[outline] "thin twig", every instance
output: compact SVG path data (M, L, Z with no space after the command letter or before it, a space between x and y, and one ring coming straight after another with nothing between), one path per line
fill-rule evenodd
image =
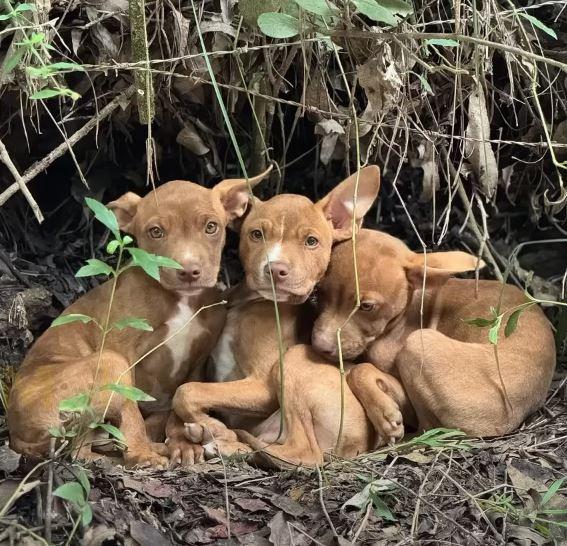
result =
M38 175L45 170L57 159L63 156L69 149L69 147L75 144L79 141L98 125L100 121L111 115L124 101L129 99L134 93L135 88L133 85L113 99L110 103L100 110L99 114L91 119L64 142L59 145L42 159L31 166L22 174L22 182L26 185ZM21 188L17 181L0 194L0 207Z
M331 530L335 538L338 538L339 536L333 523L327 510L324 502L323 493L323 483L322 474L319 465L316 465L316 468L318 476L319 485L318 492L320 504L323 512Z
M27 187L25 182L13 162L3 142L0 139L0 159L8 168L16 181L16 184L26 199L39 223L43 223L44 217L36 201Z
M54 460L56 438L51 436L50 440L49 455L48 475L46 491L46 497L44 519L44 535L47 543L51 545L51 531L52 515L53 493Z

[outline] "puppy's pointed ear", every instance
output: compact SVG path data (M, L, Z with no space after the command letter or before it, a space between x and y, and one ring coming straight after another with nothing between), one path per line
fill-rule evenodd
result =
M407 279L413 287L417 289L421 288L425 279L426 286L430 287L435 286L440 286L446 282L452 276L458 273L473 271L484 267L485 263L477 257L465 252L457 251L450 251L448 252L436 252L424 254L413 253L405 266Z
M356 224L360 229L364 216L371 207L378 194L380 186L380 171L377 166L373 165L363 168L346 179L337 186L321 200L317 204L322 210L326 218L331 222L334 232L333 237L335 241L347 240L352 234L352 223L354 215ZM356 192L356 203L355 207L355 190Z
M142 199L141 197L131 192L127 192L118 199L107 204L107 207L113 211L117 218L120 229L125 232L130 233L133 227L133 221L137 211L138 206Z
M218 197L222 205L226 212L228 222L231 222L238 218L242 217L246 211L251 198L248 185L246 179L226 179L217 184L213 189L214 194ZM271 165L266 171L248 180L251 188L253 188L261 181L268 176L272 169Z

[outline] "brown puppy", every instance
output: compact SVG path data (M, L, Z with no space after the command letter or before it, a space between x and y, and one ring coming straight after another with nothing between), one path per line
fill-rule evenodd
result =
M221 305L204 310L188 324L189 319L202 307L220 301L219 291L215 288L227 223L245 213L249 195L246 180L224 180L211 190L187 181L168 182L143 198L129 192L109 205L115 212L122 230L135 236L138 246L150 252L169 257L181 264L182 270L162 269L160 282L155 281L138 268L129 269L120 276L114 297L110 323L126 317L144 317L153 328L153 333L131 329L113 330L108 336L99 360L100 332L93 324L74 323L47 330L32 347L17 374L10 398L7 418L13 450L35 457L46 456L49 443L49 429L61 423L58 407L61 400L91 389L96 378L96 386L114 382L139 358L182 328L181 332L145 359L121 379L124 385L135 385L154 397L157 401L140 405L154 440L163 440L165 424L174 390L199 370L215 343L224 323L226 311ZM137 404L114 394L107 416L108 420L118 426L126 438L128 448L124 456L126 464L166 465L167 459L156 452L146 434L145 423ZM107 282L88 293L67 309L65 313L82 313L93 317L103 324L107 311L113 282ZM106 406L110 392L95 392L91 405L100 416ZM92 456L89 448L80 454L86 457ZM265 174L250 181L256 184Z
M241 229L240 255L246 274L246 286L239 287L231 301L225 328L213 354L215 378L219 383L187 383L177 390L173 403L174 412L187 424L186 437L194 444L206 444L214 438L215 446L211 444L206 449L218 448L223 454L249 450L224 423L208 414L216 411L232 426L252 430L255 423L269 415L277 408L277 395L269 385L269 372L278 358L278 342L273 302L265 301L273 298L271 282L272 275L280 316L283 347L287 348L309 338L311 323L302 306L326 270L333 243L350 237L353 215L359 224L376 197L380 186L379 169L371 165L346 179L316 204L304 197L296 195L279 195L265 202L254 201ZM190 464L193 456L191 447L176 445L172 453L174 460ZM355 208L353 199L358 179L358 196Z
M264 450L257 457L259 462L280 467L288 463L310 465L321 463L326 453L332 451L339 456L348 457L404 436L403 419L424 429L441 426L460 429L474 436L491 436L511 432L530 413L543 404L555 368L555 347L550 325L540 309L534 306L522 315L517 331L508 338L501 337L498 348L501 373L511 405L509 409L502 391L494 350L487 340L487 331L466 324L463 319L490 316L490 306L497 306L502 291L501 310L509 310L525 301L520 289L493 281L480 281L477 294L475 281L450 278L455 273L475 270L476 258L463 252L427 253L427 267L423 254L412 253L404 243L384 233L362 229L357 238L357 254L361 306L346 325L355 303L352 243L345 241L334 248L328 270L319 287L319 314L312 333L313 347L295 346L287 352L285 362L286 375L285 434L278 440L279 416L277 412L255 429L256 438L241 432L240 437L254 448ZM341 327L342 349L346 372L344 425L340 444L336 450L340 419L340 375L337 368L326 363L313 349L336 361L338 356L336 331ZM279 377L274 368L271 375L273 391L279 393ZM366 363L351 365L347 361L362 358ZM420 312L422 302L424 310L422 330ZM373 423L376 437L369 428L368 419ZM367 418L361 415L363 405ZM426 289L422 291L424 276Z
M465 319L490 316L490 307L499 307L505 312L526 301L523 293L516 287L493 281L479 281L478 286L474 280L451 279L452 274L475 270L477 259L463 252L436 252L425 255L412 252L400 241L384 233L362 229L357 242L357 250L361 298L360 309L342 330L342 349L345 360L362 356L372 364L359 365L348 375L348 382L353 392L361 402L380 437L401 437L403 430L401 423L396 427L383 418L382 403L385 387L384 372L400 379L417 415L419 429L441 426L460 429L472 436L492 436L507 433L517 428L526 417L543 404L555 369L555 347L551 326L541 310L535 305L521 315L517 331L509 337L501 335L498 344L498 363L486 330L466 324ZM351 245L345 242L336 248L320 291L320 313L313 330L312 340L314 348L330 359L337 359L336 329L343 325L355 302ZM500 375L508 397L504 395Z

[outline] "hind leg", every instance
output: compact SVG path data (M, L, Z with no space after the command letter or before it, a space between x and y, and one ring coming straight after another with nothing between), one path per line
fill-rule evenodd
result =
M366 414L372 423L377 434L375 448L400 440L404 435L404 421L408 423L414 420L413 409L401 384L396 378L378 369L370 363L355 364L347 375L347 382L350 388L365 409Z
M512 349L514 338L503 338L498 345L499 366L507 396L502 386L493 347L485 343L468 343L450 338L430 328L410 334L404 349L397 358L397 365L403 383L420 419L420 429L439 427L457 428L472 436L495 436L510 432L519 426L526 416L544 400L548 384L533 371L533 362L545 362L546 353L530 354L531 347L523 346L520 351Z
M16 451L36 457L48 456L50 436L49 429L60 427L63 423L59 409L60 402L79 394L92 392L91 406L93 417L88 421L100 422L104 419L119 427L126 439L127 449L124 458L127 464L162 464L168 460L158 455L147 438L143 420L136 403L125 399L121 395L107 391L100 391L97 387L119 381L125 385L132 385L132 372L125 373L128 368L128 361L121 355L112 351L104 351L101 359L97 353L79 360L50 363L39 366L25 366L18 375L10 398L8 416L11 444ZM83 456L87 456L86 444L82 442L77 448L86 447L80 451Z

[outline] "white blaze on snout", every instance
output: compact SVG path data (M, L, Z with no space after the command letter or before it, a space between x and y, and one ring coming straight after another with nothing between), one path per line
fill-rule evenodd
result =
M266 267L270 263L275 262L280 260L282 256L282 243L276 243L267 248L266 255L260 266L260 275L263 275Z
M170 370L171 376L176 376L184 366L187 366L194 340L202 334L205 330L201 325L198 316L191 320L195 313L193 309L188 304L188 298L182 298L178 303L176 312L166 323L167 327L166 340L182 327L184 328L165 344L170 351L172 359Z

